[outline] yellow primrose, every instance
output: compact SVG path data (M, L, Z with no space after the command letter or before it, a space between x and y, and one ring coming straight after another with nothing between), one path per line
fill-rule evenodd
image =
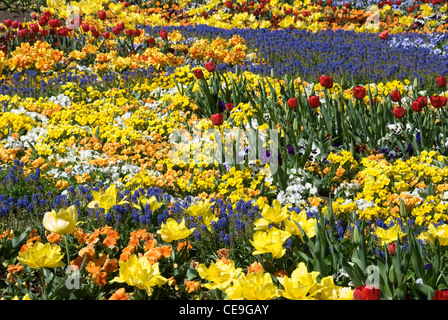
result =
M126 261L119 261L119 276L110 281L110 283L118 282L121 283L127 283L128 285L136 287L147 292L148 296L151 296L154 288L152 287L156 286L160 287L167 282L167 279L160 274L158 262L151 264L147 257L143 256L139 258L133 253Z
M92 191L91 193L94 199L95 200L91 201L88 205L88 208L95 208L97 204L99 208L103 208L104 209L106 213L116 204L120 205L128 203L128 202L123 199L118 203L117 204L117 199L118 189L117 189L115 184L113 184L107 188L104 192L100 191Z
M167 242L171 242L171 241L184 239L191 235L196 228L187 229L185 225L185 221L184 217L179 225L173 218L168 218L166 222L161 225L161 229L156 232L161 235L163 241Z
M285 242L291 235L286 231L280 230L274 227L272 227L266 231L259 231L255 232L253 236L253 240L249 240L256 250L252 253L255 255L266 253L271 253L273 257L277 259L282 257L287 250L283 247L284 240Z
M61 261L64 255L61 255L61 247L47 243L45 245L40 242L37 242L25 252L19 252L18 261L22 263L27 265L32 268L55 268L60 267L66 265Z
M307 214L303 209L300 213L291 212L289 219L285 220L285 230L292 235L298 235L303 241L303 236L297 224L299 224L307 236L310 238L314 237L316 233L315 234L316 219L313 218L307 219Z
M400 238L406 234L402 233L398 225L396 223L394 226L388 229L384 229L380 227L375 227L375 233L377 237L381 240L381 244L384 245L397 240L398 240L399 236Z
M241 268L235 268L234 261L228 260L225 262L221 260L217 260L216 264L212 261L208 269L205 264L201 264L196 267L196 270L201 278L211 282L201 285L204 287L210 289L218 289L224 291L231 285L232 281L238 277L242 270Z
M286 298L292 300L312 300L316 299L315 296L320 290L318 282L317 284L317 279L319 272L314 271L309 273L305 264L301 262L296 269L292 272L291 277L286 276L277 278L284 288L282 292L281 290L281 295Z
M280 297L280 291L274 283L271 277L270 273L258 272L253 272L247 275L242 273L225 292L228 300L271 300Z
M61 235L68 234L72 234L75 230L77 222L78 216L78 212L75 206L73 205L66 209L64 207L57 212L53 210L45 213L43 220L43 225L45 229L51 232L56 233Z

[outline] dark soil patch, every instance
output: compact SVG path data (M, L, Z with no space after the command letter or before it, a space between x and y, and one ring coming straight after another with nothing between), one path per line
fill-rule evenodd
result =
M29 9L24 9L19 11L3 10L0 10L0 23L3 23L4 20L11 19L12 21L17 20L20 22L24 22L26 21L28 22L32 20L31 15L31 13L36 11Z

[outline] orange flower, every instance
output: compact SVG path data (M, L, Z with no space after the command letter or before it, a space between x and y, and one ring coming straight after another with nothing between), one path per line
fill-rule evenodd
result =
M274 273L274 277L281 277L288 276L288 272L284 270L280 270Z
M7 268L8 276L7 274L6 282L13 284L15 283L15 278L14 280L13 274L19 273L23 272L24 268L24 266L22 265L8 265Z
M179 241L178 244L177 250L178 252L182 250L185 246L187 250L191 250L192 248L191 243L188 241Z
M188 293L192 293L198 291L200 289L201 285L200 286L200 281L187 281L186 284L186 290Z
M126 294L125 289L126 288L119 288L121 289L117 289L113 295L108 299L110 300L130 300L129 296Z
M260 263L257 262L259 261L255 261L255 262L251 264L251 265L247 267L247 274L249 274L255 272L255 273L264 271L264 269Z
M343 177L341 176L345 173L345 169L342 168L338 168L336 172L336 175L339 177Z
M221 248L223 249L219 249L217 252L219 258L224 258L222 257L226 258L228 257L229 249L225 248Z
M107 273L109 274L115 272L118 268L118 263L117 259L113 258L115 259L107 259L104 264L103 266L103 270Z
M49 233L51 234L47 235L47 239L50 243L54 243L57 244L61 242L63 236L56 233Z

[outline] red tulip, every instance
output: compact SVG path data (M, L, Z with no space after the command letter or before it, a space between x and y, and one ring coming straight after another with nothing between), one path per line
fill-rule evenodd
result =
M131 36L133 35L133 31L130 29L126 29L125 32L126 36L130 37Z
M232 2L228 0L228 1L225 2L225 4L226 8L232 9L231 8L233 7L233 3Z
M162 39L167 39L167 32L165 30L161 29L160 31L159 29L159 34Z
M387 30L385 31L384 31L379 34L379 38L383 40L384 40L388 39L389 35Z
M102 36L104 39L108 39L110 37L110 33L108 32L104 32L102 35Z
M365 87L357 85L357 86L354 87L353 90L354 97L359 100L363 99L366 95L366 91Z
M4 22L5 26L9 28L10 27L12 26L12 20L10 19L6 19L8 20L4 20Z
M433 300L448 300L448 289L444 289L440 290L436 290L434 294Z
M328 5L332 5L332 0L328 0L327 3Z
M147 41L148 45L154 45L155 41L155 39L151 37L147 39Z
M445 77L441 76L439 77L437 77L435 81L437 86L442 88L446 86L447 85L447 81Z
M406 112L405 108L401 106L402 107L396 107L392 110L392 114L393 113L395 117L399 119L404 117Z
M376 288L371 285L361 285L363 286L356 287L353 293L353 300L381 300L381 295L380 290Z
M124 2L124 7L127 7L131 4L129 2Z
M218 126L222 125L223 123L223 114L219 113L217 114L215 114L211 115L211 120L213 124L213 125Z
M40 32L42 36L47 36L48 34L48 30L46 29L40 29L39 32Z
M114 27L113 29L112 27L112 31L115 35L119 35L120 34L122 30L118 27Z
M308 102L312 108L318 108L320 104L320 100L318 96L314 95L313 95L308 98Z
M234 106L234 104L230 102L228 103L226 103L225 106L226 110L229 112L233 110Z
M203 73L201 69L195 69L193 72L195 77L198 79L202 79L204 77Z
M333 86L333 80L330 76L322 75L319 79L320 84L324 87L328 89L331 89Z
M98 10L98 18L101 20L105 20L106 18L106 12L104 10L100 10L99 12Z
M123 22L119 22L118 24L117 22L117 27L121 30L123 31L125 28L125 26Z
M389 253L393 256L394 256L396 250L396 246L395 242L391 242L390 244L389 242L388 249Z
M288 106L292 109L296 109L297 107L298 101L297 97L292 97L294 98L290 98L287 102Z
M84 23L81 25L81 27L84 32L88 32L90 30L89 25L90 24Z
M413 111L418 112L422 111L423 108L419 102L420 101L414 101L411 103L411 107Z
M12 22L11 27L15 29L19 27L19 25L18 20L16 20Z
M447 102L447 98L442 96L437 96L439 95L430 97L430 100L433 107L438 108L445 106Z
M215 65L213 61L212 61L205 63L204 66L207 71L212 72L215 70Z
M136 37L140 36L141 32L139 29L135 29L133 33L135 37Z
M394 90L394 91L390 93L390 97L393 102L399 102L401 100L401 96L400 91L396 90Z

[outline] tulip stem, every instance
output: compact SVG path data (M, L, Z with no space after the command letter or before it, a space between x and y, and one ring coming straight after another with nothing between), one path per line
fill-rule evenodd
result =
M45 268L41 267L40 268L41 283L43 298L43 300L47 300L46 285L44 273L44 269Z
M68 262L67 266L70 266L70 258L69 249L67 236L69 235L64 235L65 245L66 249L67 261Z

